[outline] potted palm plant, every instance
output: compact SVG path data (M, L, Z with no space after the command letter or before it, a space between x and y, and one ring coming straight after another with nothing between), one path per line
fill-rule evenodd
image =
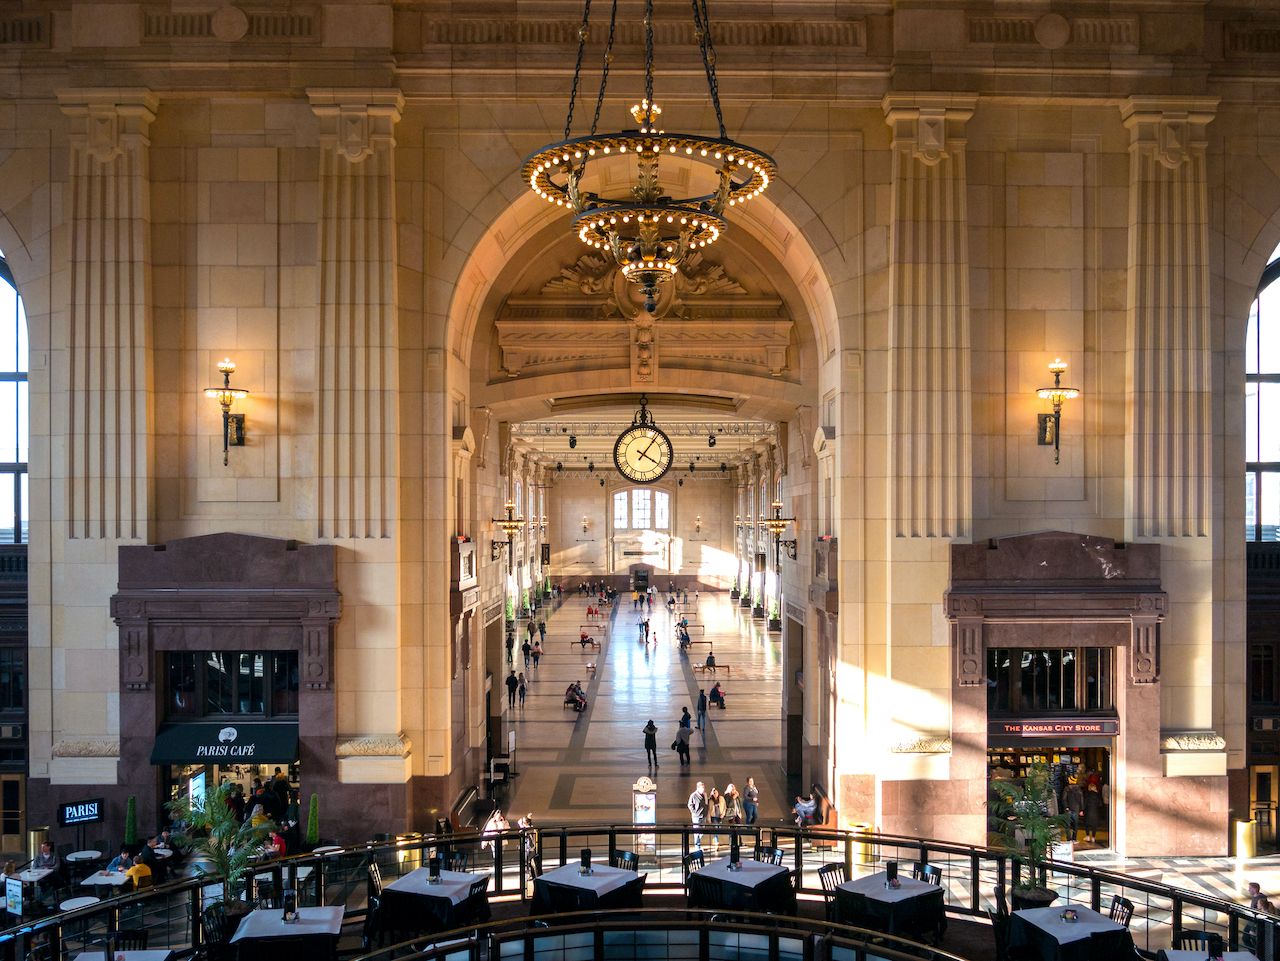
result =
M1048 813L1054 793L1047 765L1033 762L1022 780L993 780L992 785L998 796L996 815L1003 818L1002 826L1016 855L1026 866L1027 872L1011 892L1015 908L1043 907L1055 900L1058 894L1047 887L1047 861L1051 846L1066 835L1069 819L1066 815Z
M780 632L782 628L779 605L778 600L775 598L771 600L769 612L768 625L768 631L773 633Z
M274 824L268 820L255 825L248 818L242 823L228 802L235 785L224 783L208 793L202 801L193 801L189 796L168 802L166 807L176 826L173 839L176 845L193 853L193 863L200 875L222 880L225 917L232 932L243 915L251 911L251 905L240 899L255 857L260 854Z

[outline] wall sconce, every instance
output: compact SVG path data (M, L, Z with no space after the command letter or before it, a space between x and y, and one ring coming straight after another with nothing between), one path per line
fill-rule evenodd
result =
M695 532L700 533L701 531L701 518L699 514L695 520Z
M1080 392L1076 388L1061 386L1061 375L1069 366L1059 358L1048 366L1054 377L1054 386L1037 389L1037 397L1049 400L1052 406L1052 414L1038 413L1037 424L1037 443L1042 446L1053 445L1055 453L1054 462L1060 464L1060 431L1062 406L1065 400L1078 398Z
M509 574L513 572L513 536L524 526L524 519L515 515L515 503L508 499L504 505L505 517L491 519L493 524L506 535L505 541L495 540L491 542L491 561L496 561L504 546L507 552Z
M789 558L795 560L797 556L797 543L795 539L783 540L781 536L788 526L795 518L782 516L782 501L776 500L772 502L773 516L764 518L760 522L761 526L773 536L775 544L775 568L780 570L781 550L785 547Z
M229 446L245 446L245 414L231 414L231 407L236 400L248 396L248 390L230 387L230 375L235 372L236 366L228 357L217 364L218 371L224 376L223 386L204 388L205 396L217 400L222 411L224 466L228 466L228 454Z
M582 515L582 531L585 535L588 531L589 525L587 515Z

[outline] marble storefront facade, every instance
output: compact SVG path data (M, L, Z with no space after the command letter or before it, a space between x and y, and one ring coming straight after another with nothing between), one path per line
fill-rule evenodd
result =
M980 545L1039 560L1067 557L1067 587L1098 595L1082 557L1141 549L1148 564L1133 602L1033 611L1039 638L1116 650L1115 842L1128 854L1224 852L1233 805L1245 817L1243 399L1245 322L1260 272L1280 236L1280 13L1250 4L851 3L714 8L721 90L731 133L776 157L782 177L766 197L729 216L730 233L706 255L699 281L648 317L517 178L522 156L559 135L580 11L570 4L388 2L234 5L23 0L0 12L0 243L26 303L31 343L30 803L35 810L102 784L112 806L137 793L146 823L159 799L154 771L138 761L159 691L128 675L128 632L111 600L122 590L122 551L226 533L332 548L333 619L319 635L329 673L316 679L315 789L338 816L376 803L390 830L426 826L477 779L486 751L485 681L501 643L506 559L491 560L492 519L518 480L551 519L547 569L532 530L516 541L521 589L566 566L582 504L582 475L558 484L555 454L509 429L565 404L633 406L638 393L780 426L720 478L698 478L697 516L739 573L773 568L773 551L733 527L779 488L801 547L782 567L785 676L806 679L783 700L802 753L798 776L827 784L844 821L979 843L985 838L983 651L1027 618L991 616L957 599L1008 595L1011 574L995 563L982 587L956 581ZM683 13L661 9L658 92L671 128L709 129ZM235 358L248 439L223 463L218 408L202 394L222 356ZM1064 409L1060 463L1035 439L1048 363L1059 356L1082 395ZM624 9L612 121L636 92L638 12ZM1062 594L1059 581L1016 590Z

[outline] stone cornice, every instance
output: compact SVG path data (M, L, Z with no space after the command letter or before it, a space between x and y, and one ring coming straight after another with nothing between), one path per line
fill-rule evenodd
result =
M80 738L68 738L57 741L53 746L52 753L54 757L67 758L105 758L118 757L120 753L120 743L118 738L110 737L82 737Z
M407 757L411 752L411 742L402 734L398 735L382 734L352 737L339 740L335 747L335 755L340 758L349 757Z

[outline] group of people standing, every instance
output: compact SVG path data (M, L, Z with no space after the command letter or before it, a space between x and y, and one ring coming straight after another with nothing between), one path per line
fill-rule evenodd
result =
M748 777L744 788L740 792L732 782L721 792L714 786L708 791L703 781L698 781L687 802L694 830L692 841L693 847L702 847L703 834L698 830L702 825L739 824L751 825L756 823L758 818L759 792L752 777ZM713 830L709 832L713 846L718 846L719 834Z

